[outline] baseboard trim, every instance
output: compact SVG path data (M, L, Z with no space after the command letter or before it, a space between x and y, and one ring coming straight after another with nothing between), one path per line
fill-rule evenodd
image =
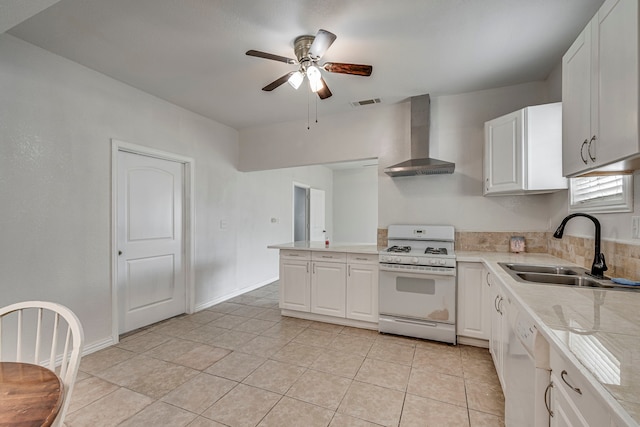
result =
M235 297L254 290L279 280L279 277L275 277L255 284L247 287L236 290L231 293L196 305L194 310L197 312L213 306L220 303L224 302Z

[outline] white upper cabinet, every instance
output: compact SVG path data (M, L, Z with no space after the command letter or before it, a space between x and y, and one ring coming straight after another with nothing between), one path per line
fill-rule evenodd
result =
M640 153L640 142L638 136L638 103L640 99L638 91L638 0L607 0L563 57L563 94L563 175L570 177L580 175L593 170L610 171L622 171L635 168L634 160Z
M552 192L567 188L567 181L562 174L562 103L554 103L528 107L489 121L485 123L484 168L484 195L510 195L544 193Z

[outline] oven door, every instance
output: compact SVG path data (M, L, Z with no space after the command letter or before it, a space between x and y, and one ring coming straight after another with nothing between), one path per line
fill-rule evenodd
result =
M456 283L455 276L447 275L438 275L426 273L411 273L400 271L388 271L381 268L379 275L379 314L425 320L444 323L455 324L456 315L455 311L456 303Z

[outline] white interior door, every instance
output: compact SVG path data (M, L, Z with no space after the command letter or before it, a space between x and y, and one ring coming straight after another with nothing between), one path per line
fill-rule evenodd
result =
M120 151L118 155L117 204L117 249L119 253L117 265L117 283L119 334L186 312L186 285L183 261L184 245L183 237L184 187L184 167L182 163Z
M325 241L325 191L311 188L310 191L310 207L309 211L310 213L309 217L310 227L310 241Z

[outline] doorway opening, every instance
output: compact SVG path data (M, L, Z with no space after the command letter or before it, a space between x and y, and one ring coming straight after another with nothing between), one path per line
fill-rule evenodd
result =
M307 185L294 182L293 193L293 241L325 241L326 237L325 214L325 190L312 188Z

